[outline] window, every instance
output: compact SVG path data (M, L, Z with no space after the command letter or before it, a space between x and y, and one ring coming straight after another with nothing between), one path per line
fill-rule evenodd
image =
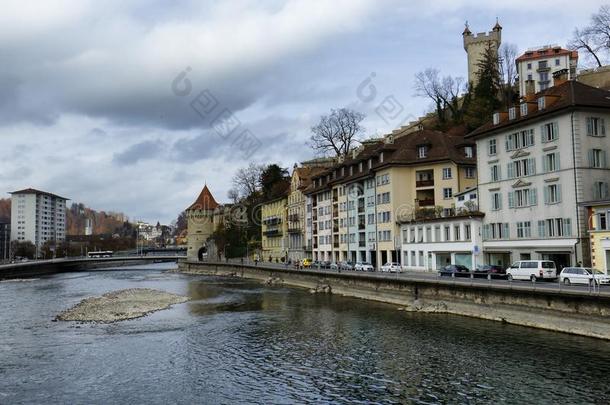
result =
M378 240L381 241L390 241L391 239L391 231L387 230L383 230L385 231L378 231Z
M520 112L521 116L526 116L528 112L528 108L527 103L522 103L520 106ZM531 75L529 75L529 80L531 80Z
M418 146L418 158L426 158L428 153L428 147L425 145L421 145L423 146Z
M598 149L591 149L589 152L589 161L590 167L595 168L606 168L606 153L604 150Z
M475 168L471 167L467 167L466 169L465 167L465 177L470 179L475 178Z
M537 205L537 196L536 189L532 188L533 189L523 189L514 191L508 193L509 208L520 208Z
M593 192L595 201L596 200L605 199L609 198L608 182L607 184L607 182L597 181L598 182L594 182L594 188Z
M465 235L465 239L466 241L470 241L471 239L471 226L468 224L467 223L464 227Z
M390 192L386 192L378 194L377 195L377 204L386 204L390 202Z
M492 119L493 125L498 125L500 121L500 113L496 112L494 114L493 112Z
M527 80L531 81L532 79L533 81L533 77L532 74L528 74L527 76Z
M595 117L586 117L587 133L588 136L605 136L605 121L603 118Z
M523 159L516 161L508 163L508 178L511 179L516 178L533 175L536 173L535 166L535 158L530 158L528 159Z
M454 240L456 241L460 241L461 239L460 231L460 227L459 225L455 225L454 228Z
M517 222L517 238L527 238L531 237L531 223L530 221L526 221L524 222Z
M538 231L540 237L555 237L570 236L572 235L571 226L571 218L551 218L553 219L541 220L538 221Z
M387 211L383 212L379 212L378 215L378 223L386 223L391 221L391 213L390 211Z
M548 72L542 72L538 75L540 75L540 82L548 82L549 78ZM540 83L541 87L543 86L543 83ZM544 83L545 85L548 83Z
M501 179L500 166L498 165L492 165L491 168L491 181L498 181Z
M390 183L390 181L389 174L385 174L383 175L377 176L377 185L385 185Z
M608 221L608 215L610 212L609 210L608 212L604 212L597 214L597 223L596 230L610 230L609 224Z
M473 156L473 147L469 146L464 147L465 155L467 158L472 158Z
M560 64L560 60L561 59L557 58L555 60L555 66L559 66Z
M502 209L502 204L501 193L497 192L495 192L491 194L491 209L494 210L498 210Z
M542 69L547 68L548 64L547 66L547 61L545 60L541 61L539 61L538 64L538 69Z
M445 179L451 179L452 177L452 171L450 167L448 168L443 168L442 173L442 178Z
M452 197L452 188L443 188L443 195L444 199L448 199Z
M508 223L490 223L492 224L487 224L483 226L483 230L482 234L484 239L506 239L510 237L510 227Z
M488 142L488 154L492 156L497 154L497 143L496 139L490 139Z
M560 153L557 152L553 153L547 154L543 156L543 168L545 173L551 172L559 170L560 165L559 154Z
M543 110L545 107L545 98L546 97L542 96L537 99L538 107L539 110Z
M551 123L548 123L541 126L541 142L545 143L553 141L557 139L558 137L558 124L555 122Z
M451 239L450 232L450 228L449 226L445 226L444 229L444 235L445 241L450 241Z
M514 107L510 107L508 111L509 115L509 120L513 120L516 119L516 108Z
M544 198L545 204L555 204L561 202L561 188L560 184L552 184L544 187Z
M532 64L531 63L527 63L527 69L530 70L531 70L532 66Z
M534 145L534 129L525 130L507 135L505 140L506 142L506 150L509 151L520 149L532 146Z

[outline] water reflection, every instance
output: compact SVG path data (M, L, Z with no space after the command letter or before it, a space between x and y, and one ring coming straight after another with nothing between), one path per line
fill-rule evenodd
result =
M28 283L0 283L0 370L0 403L351 403L606 403L610 393L606 379L610 369L610 346L607 342L455 316L405 313L392 306L329 295L311 295L307 291L280 287L268 287L251 281L161 273L161 267L143 271L102 272L52 276ZM128 287L148 287L189 295L191 301L140 319L108 325L81 325L51 321L57 312L88 296Z

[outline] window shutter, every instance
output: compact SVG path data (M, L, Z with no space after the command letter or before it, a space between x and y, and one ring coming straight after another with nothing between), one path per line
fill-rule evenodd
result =
M502 179L501 170L501 165L497 165L497 176L498 180L501 180Z
M561 192L561 184L557 184L556 187L557 202L561 202L562 201Z
M592 134L593 136L593 122L591 117L588 117L586 118L587 122L587 135L591 136Z
M502 238L508 238L510 237L509 232L509 223L502 223L503 227Z
M529 200L530 205L534 206L537 205L537 191L535 188L531 188L533 189L530 189L530 202Z
M594 154L592 149L591 149L588 151L589 167L594 167Z
M558 124L557 122L553 122L552 126L553 130L553 139L558 139L559 134L558 131Z
M605 199L609 197L609 187L607 182L603 182L602 185L602 190L603 196L600 197Z
M557 152L555 154L555 165L556 171L560 170L561 169L560 158L560 154L561 153Z
M543 194L544 202L545 204L549 204L549 188L548 186L544 186L543 189Z
M593 196L594 200L598 200L602 198L601 195L603 187L603 183L597 182L596 181L593 185Z
M543 143L547 142L545 130L545 126L543 125L541 125L540 128L540 133L541 143Z
M536 159L534 158L532 158L530 159L531 163L531 170L529 174L532 175L536 173Z
M606 150L602 150L601 153L601 168L607 168Z
M529 132L529 143L530 145L534 145L535 141L535 133L534 129L530 129Z
M508 177L509 179L513 179L514 177L514 162L509 162L507 166Z
M509 208L514 208L514 191L513 193L512 191L508 193L508 204Z
M603 118L601 118L599 122L600 122L601 135L604 136L606 135L605 124L605 119Z
M563 223L563 235L566 236L570 236L572 235L571 226L571 219L569 218L564 218Z
M505 147L506 151L509 151L510 149L509 141L509 137L507 134L505 137Z
M539 220L538 223L538 233L539 237L544 237L545 235L545 221L543 220Z
M549 172L548 157L548 155L544 155L542 156L543 166L543 172L545 173Z

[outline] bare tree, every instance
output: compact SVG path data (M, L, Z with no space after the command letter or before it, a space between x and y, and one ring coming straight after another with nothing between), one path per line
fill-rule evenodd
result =
M340 109L331 109L331 113L321 117L319 123L311 128L312 134L310 138L312 148L317 152L321 154L326 154L330 153L336 156L346 156L357 141L359 136L363 134L364 129L360 124L365 117L365 115L359 112L345 108Z
M462 112L459 101L460 94L467 89L465 81L462 77L458 77L446 76L441 78L440 73L438 69L429 68L416 74L414 87L417 96L430 98L435 106L436 112L440 123L443 124L447 121L447 111L454 120L459 120Z
M499 56L500 72L502 80L502 87L503 97L507 107L511 105L515 94L514 90L516 74L517 74L515 60L517 56L517 48L515 44L506 43L501 45L499 52Z
M575 28L572 40L568 43L568 47L573 50L584 50L588 56L593 59L598 66L602 66L602 60L603 54L610 52L610 6L606 5L600 7L599 11L591 16L591 20L589 25L581 29Z
M250 163L248 167L242 168L237 171L232 180L233 187L230 198L235 198L236 194L245 197L249 196L260 190L261 186L261 175L266 166Z

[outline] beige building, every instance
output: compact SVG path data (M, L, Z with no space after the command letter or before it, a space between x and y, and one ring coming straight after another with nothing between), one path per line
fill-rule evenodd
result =
M488 46L492 46L497 55L497 53L501 43L501 34L502 28L497 21L491 32L484 32L473 35L467 23L462 35L463 35L463 44L464 48L467 53L468 71L468 82L474 86L478 83L478 64Z
M355 150L340 163L313 178L312 185L305 191L311 201L312 212L308 214L312 221L311 243L313 247L313 259L324 261L367 261L378 267L389 261L400 261L402 245L398 221L413 217L422 210L448 214L453 207L453 195L476 185L476 161L474 143L464 140L463 136L446 134L438 131L421 130L398 136L392 134L380 141L368 142Z
M203 260L213 255L213 247L209 239L218 224L218 218L215 226L215 212L221 207L216 201L206 185L205 185L201 192L193 204L186 209L187 219L187 260Z
M590 202L581 204L587 209L587 219L590 239L591 261L591 267L602 271L608 274L610 269L610 200L605 200L601 201Z

